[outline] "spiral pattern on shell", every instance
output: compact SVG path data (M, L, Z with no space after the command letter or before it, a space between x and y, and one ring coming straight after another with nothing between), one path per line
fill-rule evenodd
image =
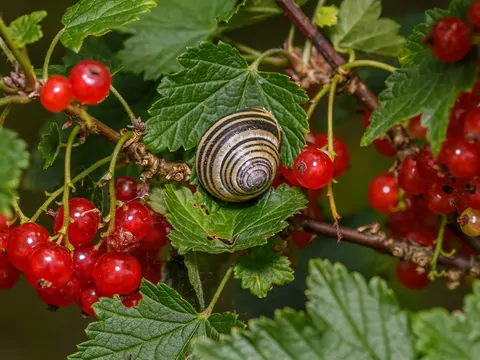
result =
M252 199L260 195L270 187L278 171L280 160L279 150L281 141L281 133L279 125L271 113L260 107L252 107L229 114L220 119L203 135L196 152L196 170L201 185L211 194L219 199L230 202L240 202Z

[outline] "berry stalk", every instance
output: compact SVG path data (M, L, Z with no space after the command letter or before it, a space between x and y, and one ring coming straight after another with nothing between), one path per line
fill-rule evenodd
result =
M44 82L45 81L47 81L48 77L48 68L52 54L63 33L65 29L66 28L62 28L56 35L53 39L47 51L44 61L43 69L42 74Z
M442 214L441 218L441 222L437 237L435 241L435 250L433 256L433 257L430 263L431 269L429 276L432 280L436 277L442 276L440 275L442 274L437 271L437 264L439 257L443 252L443 244L445 229L447 222L447 216Z
M119 101L122 105L127 113L132 123L137 119L132 110L128 104L118 91L117 91L113 85L110 85L110 90Z

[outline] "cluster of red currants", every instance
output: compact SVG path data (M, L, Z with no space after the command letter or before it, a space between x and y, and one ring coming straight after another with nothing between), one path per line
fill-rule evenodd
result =
M64 111L67 107L74 99L83 104L94 105L104 100L109 94L111 83L111 75L109 70L106 66L99 62L91 60L86 60L80 62L73 67L68 78L60 75L51 76L45 83L41 91L40 98L41 103L45 109L54 112Z
M375 210L389 215L388 225L393 235L412 240L424 245L433 247L438 229L438 215L459 213L458 221L464 233L471 236L480 236L480 96L475 95L480 88L479 80L472 91L460 95L451 111L446 139L437 157L433 155L429 143L425 144L418 154L413 154L406 157L396 170L396 174L386 173L378 175L371 181L368 191L369 204ZM416 265L400 263L397 270L397 276L404 285L410 288L421 288L429 284L426 274L417 275L415 271ZM426 130L415 117L410 123L409 130L413 137L424 139L426 135ZM456 243L456 237L447 230L446 237ZM462 244L461 251L471 254L471 250Z
M429 35L424 41L429 44L434 56L441 61L451 63L457 62L465 57L470 51L472 47L472 34L477 33L480 28L480 1L476 0L471 5L467 14L467 18L470 26L458 17L450 16L445 17L437 21L433 26ZM473 32L471 28L473 26Z
M158 257L159 252L168 242L167 235L171 228L165 217L152 210L139 196L139 185L135 179L125 176L115 179L116 198L124 203L115 210L115 229L107 239L96 244L92 242L96 236L101 225L100 212L89 200L82 198L70 198L69 203L70 221L67 228L68 240L74 250L61 245L62 240L53 241L46 229L40 225L28 222L9 228L4 217L0 217L0 289L12 288L19 279L19 270L24 272L26 279L36 290L41 300L54 307L63 307L76 303L85 314L94 316L92 306L100 296L111 297L115 294L121 295L125 306L135 306L142 296L137 292L142 276L155 283L160 282L162 262ZM61 236L64 217L64 210L62 205L56 214L54 222L54 233Z

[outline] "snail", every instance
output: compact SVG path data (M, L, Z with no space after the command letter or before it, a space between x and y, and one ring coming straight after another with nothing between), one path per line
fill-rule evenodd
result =
M201 139L196 152L196 169L199 181L206 191L217 198L229 202L243 202L257 197L266 191L271 185L278 171L280 162L280 156L279 152L281 140L281 131L278 123L272 114L262 107L252 107L234 112L221 118L211 126Z

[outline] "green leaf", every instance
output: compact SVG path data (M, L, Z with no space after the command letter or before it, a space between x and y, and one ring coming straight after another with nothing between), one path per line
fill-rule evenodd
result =
M29 154L27 150L27 145L23 140L18 138L18 134L10 130L0 128L0 153L2 154L0 157L0 213L7 215L8 218L11 214L11 208L14 198L14 192L17 188L19 184L21 175L21 170L27 169L29 165Z
M380 0L344 0L340 6L340 10L338 15L339 19L338 23L332 30L331 40L336 47L346 48L350 48L368 53L373 53L388 56L399 56L405 43L405 38L397 33L400 27L395 21L385 18L379 18L382 9Z
M230 313L210 315L213 319L213 325L206 314L200 314L174 290L164 284L160 283L156 286L143 279L141 289L143 297L138 307L126 308L117 296L113 299L103 298L93 306L99 321L91 324L87 327L86 333L90 340L78 346L78 352L70 356L69 359L93 360L98 359L187 359L191 352L191 342L199 337L218 338L219 334L218 329L228 332L227 325L236 325L235 315Z
M219 11L219 15L215 19L220 22L220 21L227 22L244 6L247 0L233 0L231 1L225 0L223 6L223 10Z
M380 107L373 112L370 119L371 123L361 141L362 147L370 144L373 140L396 124L422 113L421 121L423 126L428 128L427 138L431 144L433 153L437 154L446 137L449 115L455 101L461 92L471 89L476 79L476 59L472 56L468 56L459 63L449 64L437 60L426 45L419 45L420 41L427 35L432 24L438 19L447 14L441 10L435 10L426 12L426 23L418 25L408 39L404 58L402 60L402 68L389 76L386 82L386 89L379 95Z
M357 273L348 273L345 267L339 264L332 265L328 260L311 260L310 265L310 275L307 280L308 290L307 314L287 309L277 311L273 320L263 318L249 321L247 330L233 329L231 336L224 336L217 340L202 339L196 343L194 353L204 359L218 360L307 359L313 359L404 360L412 360L416 358L413 348L413 337L410 332L407 314L400 311L396 300L384 281L378 278L372 279L369 284Z
M95 182L93 180L90 176L86 176L84 179L75 185L76 191L71 195L77 197L85 198L89 200L94 204L96 208L100 210L100 213L103 213L104 209L104 202L105 202L103 189Z
M158 89L162 98L154 104L150 110L152 117L147 122L147 128L144 140L150 151L159 152L167 149L174 151L183 146L187 150L195 147L206 130L221 117L237 110L253 106L262 106L273 113L282 128L281 158L284 165L291 166L305 143L304 135L308 130L308 123L305 112L298 104L309 100L304 92L284 74L261 72L249 66L236 49L224 43L217 45L205 42L198 47L192 48L178 58L185 69L178 73L164 78Z
M59 125L53 121L49 123L49 128L48 132L43 135L38 147L40 153L45 162L43 168L44 170L50 167L54 162L60 150L61 140L61 135Z
M48 70L48 75L51 76L56 75L60 75L68 77L68 73L64 65L49 65ZM42 78L43 74L43 69L41 68L37 68L36 70L35 68L35 73L38 78Z
M157 188L153 188L149 194L149 206L156 212L160 214L166 214L167 210L167 209L164 197L164 189L159 187L155 187Z
M277 239L274 239L267 244L261 247L253 248L249 254L240 258L234 269L234 277L241 280L242 289L249 289L252 294L260 298L265 298L274 285L281 286L294 280L293 270L290 266L291 264L289 259L278 252L274 251L273 246Z
M331 5L333 6L322 6L317 9L314 20L315 24L320 27L331 26L336 25L338 22L338 15L339 9L335 6Z
M211 341L203 339L196 342L194 346L194 354L202 359L217 360L255 360L278 359L305 360L322 359L327 360L343 358L326 358L323 354L322 344L319 340L322 334L312 323L310 319L302 312L298 313L291 309L276 310L273 320L262 318L249 321L247 332L239 329L233 329L231 335L222 337L219 341Z
M189 0L162 0L152 12L143 16L139 22L126 26L120 29L134 35L125 41L123 50L118 53L127 70L137 74L144 73L145 79L152 80L158 79L162 75L178 71L181 67L176 58L189 47L195 46L200 42L211 38L218 33L218 21L228 19L238 8L235 0L211 0L207 1Z
M74 5L68 8L63 17L62 22L65 26L65 30L61 37L61 41L65 47L73 51L78 52L82 45L84 38L88 36L100 36L114 29L127 23L138 19L140 14L149 11L149 9L156 6L155 0L81 0Z
M283 10L277 4L276 0L246 0L244 6L240 8L238 12L228 23L227 30L244 27L267 19L271 17L276 16L283 14ZM308 0L294 0L300 6L305 4Z
M22 16L18 18L11 22L9 26L9 30L17 46L21 48L28 44L36 42L43 37L43 33L40 26L38 25L47 15L47 11L36 11L26 15Z
M223 334L229 334L234 327L243 329L247 326L238 319L238 315L229 312L219 314L217 313L211 315L208 319L209 323L215 328L218 333Z
M480 281L476 280L473 286L473 294L469 295L465 298L464 313L456 312L450 314L444 309L433 309L421 312L415 315L413 323L413 330L417 337L416 346L417 350L424 355L421 359L428 360L472 360L477 359L480 348Z
M189 189L185 187L176 188L172 185L165 185L165 199L168 211L167 218L174 228L168 236L181 255L191 250L212 253L233 252L265 244L268 238L283 229L287 224L285 220L306 206L306 199L300 190L283 185L275 189L271 189L254 202L239 204L223 204L211 198L211 202L218 205L214 208L204 206L205 198L199 190L193 196Z

